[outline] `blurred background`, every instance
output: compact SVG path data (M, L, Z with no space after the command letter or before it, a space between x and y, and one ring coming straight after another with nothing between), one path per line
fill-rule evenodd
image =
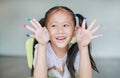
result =
M27 65L26 51L25 48L25 42L28 38L24 35L31 32L24 28L24 24L29 24L27 21L28 18L34 18L38 20L39 21L45 14L47 10L54 6L66 6L73 10L75 14L76 13L79 13L86 17L87 17L88 26L91 23L95 17L97 20L95 26L99 24L101 25L101 26L100 30L95 33L98 34L103 34L103 37L95 40L92 43L92 54L97 64L98 68L100 72L99 74L93 71L93 78L119 78L120 76L119 71L120 73L120 66L119 68L120 62L120 19L120 15L119 17L120 11L120 0L68 0L20 0L0 0L0 78L26 78L30 76L30 70Z

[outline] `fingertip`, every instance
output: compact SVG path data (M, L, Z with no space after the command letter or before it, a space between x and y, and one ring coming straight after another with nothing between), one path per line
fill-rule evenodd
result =
M85 16L84 18L85 22L87 19Z
M24 24L24 28L28 27L27 26L27 24Z
M81 29L81 26L77 26L76 29Z
M97 19L95 17L94 19L95 23Z
M29 22L33 19L30 18L28 18L28 22Z
M33 17L33 21L36 21L35 17L34 19Z
M96 27L101 28L101 25L100 24Z
M26 34L26 37L30 37L30 34Z

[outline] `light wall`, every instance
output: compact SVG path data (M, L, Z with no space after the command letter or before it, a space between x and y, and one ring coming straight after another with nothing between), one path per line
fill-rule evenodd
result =
M25 35L26 33L30 33L29 31L24 28L24 24L29 22L27 22L28 17L35 18L38 20L43 17L46 11L50 8L57 5L57 6L60 5L66 6L72 9L75 13L79 13L87 17L88 25L95 17L97 20L96 26L97 24L101 24L101 29L96 33L102 33L103 35L103 37L95 40L92 42L92 52L93 56L98 57L106 57L104 58L111 57L120 57L120 20L119 22L120 16L119 17L120 11L120 4L119 6L120 0L0 0L0 55L12 55L21 56L26 55L25 48L25 42L27 38Z

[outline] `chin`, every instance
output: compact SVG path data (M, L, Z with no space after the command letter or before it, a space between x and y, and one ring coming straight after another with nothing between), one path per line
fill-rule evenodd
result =
M60 45L59 43L58 47L61 48L63 48L67 46L68 45Z
M60 48L64 48L64 47L68 46L68 42L63 42L65 43L56 43L56 46Z

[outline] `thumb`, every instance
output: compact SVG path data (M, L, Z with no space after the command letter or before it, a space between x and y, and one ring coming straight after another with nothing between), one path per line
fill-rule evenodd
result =
M44 27L45 32L48 33L48 31L46 27Z

